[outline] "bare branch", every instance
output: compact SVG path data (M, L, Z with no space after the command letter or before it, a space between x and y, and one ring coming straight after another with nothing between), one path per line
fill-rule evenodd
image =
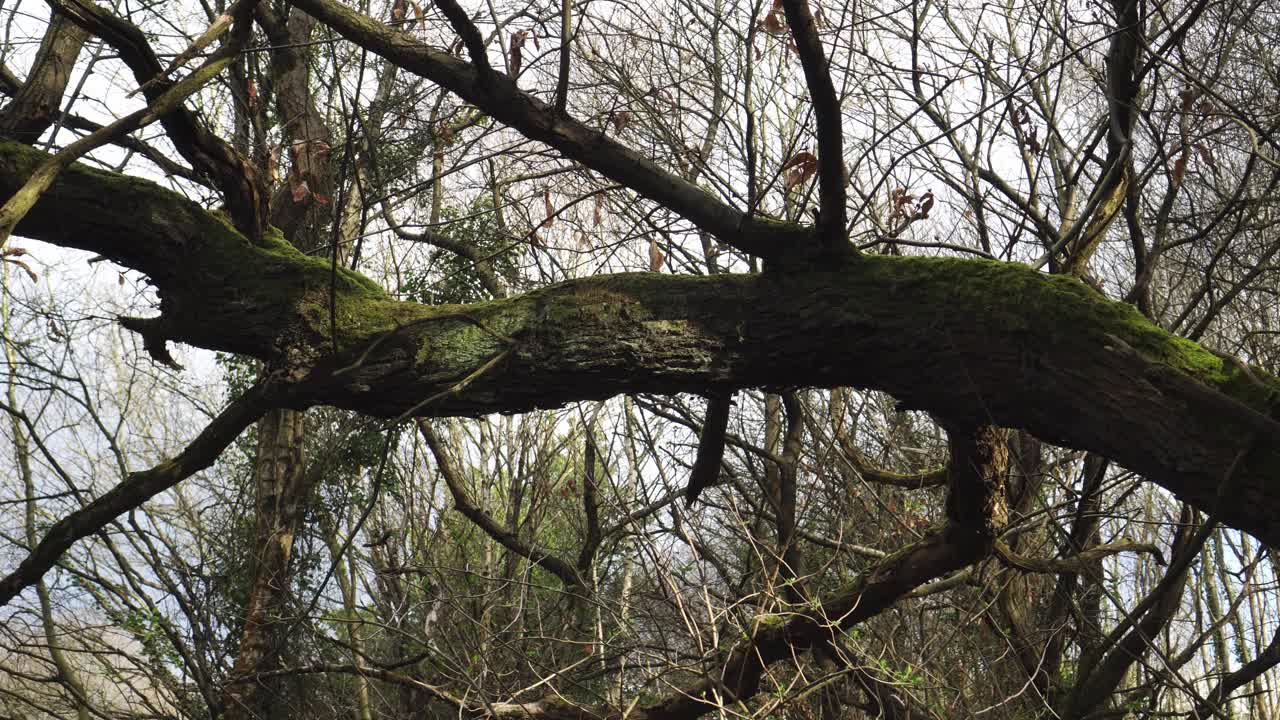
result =
M138 507L151 498L211 465L240 433L259 418L271 405L271 397L265 386L258 385L251 389L230 404L178 455L147 470L133 473L110 491L54 524L16 569L0 581L0 606L5 605L24 589L39 581L76 541L98 532L120 515Z
M473 22L455 0L435 0L436 4L445 15L451 25L461 38L473 63L481 72L482 77L493 72L487 56L484 40Z

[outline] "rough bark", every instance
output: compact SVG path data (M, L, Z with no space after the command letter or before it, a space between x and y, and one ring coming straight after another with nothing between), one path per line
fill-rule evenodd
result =
M0 135L5 135L27 143L34 143L55 121L72 70L88 34L62 14L55 13L51 19L34 62L32 73L14 95L12 101L0 111Z
M254 467L256 529L253 547L256 552L240 644L231 675L236 678L267 672L278 668L284 639L278 627L287 620L281 617L281 610L291 585L290 565L293 543L313 484L305 470L303 451L305 414L295 410L273 409L265 414L258 424L258 447ZM225 718L231 720L273 717L271 705L274 693L268 692L270 685L259 682L230 684L223 698Z

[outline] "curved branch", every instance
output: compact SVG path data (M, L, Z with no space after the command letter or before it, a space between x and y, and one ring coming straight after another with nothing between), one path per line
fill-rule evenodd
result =
M910 490L941 486L947 482L947 467L942 467L915 473L899 473L878 468L871 464L848 435L842 432L836 436L841 447L843 457L864 480L871 483L891 486Z
M484 41L478 29L468 16L465 10L460 7L455 0L435 0L435 4L445 15L453 29L457 32L468 52L473 62L482 73L489 73L493 71L488 59Z
M837 643L838 629L847 629L881 613L923 583L977 562L988 554L994 534L1008 513L1003 504L1003 487L1009 466L1004 431L992 427L957 424L950 432L952 454L948 523L927 533L924 538L883 558L850 584L817 602L799 604L793 614L757 616L751 638L728 653L717 676L679 691L654 704L638 708L627 716L647 720L691 720L718 709L717 700L741 701L754 696L769 665L795 656L798 649Z
M1172 561L1165 574L1143 601L1129 613L1120 627L1112 631L1106 642L1110 649L1087 674L1082 673L1061 715L1065 718L1082 718L1103 704L1116 690L1133 664L1145 656L1153 645L1153 641L1171 620L1181 604L1191 560L1198 554L1208 533L1199 531L1194 511L1184 505L1171 553ZM1123 631L1126 625L1131 629L1119 639L1116 630Z
M388 203L383 202L381 214L388 227L400 238L413 242L419 242L442 249L470 262L481 285L495 298L505 297L507 293L501 281L493 269L493 265L489 258L481 254L473 243L451 237L430 227L424 227L418 232L409 231L394 221Z
M802 65L815 116L818 147L818 165L820 209L816 231L823 242L828 244L847 243L846 179L844 174L842 114L839 101L832 81L828 62L807 0L780 0Z
M484 532L510 551L527 559L557 577L568 587L583 587L585 583L572 566L549 551L523 541L512 532L501 526L486 512L474 503L463 484L462 474L458 469L432 427L426 420L420 419L416 422L417 429L436 459L438 468L448 487L458 511L474 523Z
M83 508L61 519L48 530L40 542L19 565L16 569L0 581L0 606L5 605L24 589L36 583L76 541L98 532L117 517L138 507L151 498L211 465L241 432L260 417L269 406L269 397L264 385L252 388L225 408L180 454L147 470L132 473L121 483Z
M1087 565L1097 562L1108 556L1125 552L1141 552L1155 555L1159 564L1164 564L1161 552L1154 544L1125 540L1094 546L1069 557L1061 558L1038 558L1021 555L1005 544L996 542L995 551L998 557L1009 565L1025 572L1049 574L1066 573L1082 573Z

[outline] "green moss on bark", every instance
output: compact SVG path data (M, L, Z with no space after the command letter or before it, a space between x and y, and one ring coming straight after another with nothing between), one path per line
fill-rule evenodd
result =
M856 264L857 285L908 289L923 304L965 308L975 322L989 326L992 331L1025 334L1040 346L1062 342L1090 342L1100 351L1113 344L1113 335L1152 362L1162 364L1261 408L1266 405L1269 393L1280 391L1280 381L1267 377L1268 390L1251 381L1241 369L1195 343L1162 330L1151 323L1131 305L1112 301L1072 277L1040 273L1022 264L951 258L894 258L870 257Z

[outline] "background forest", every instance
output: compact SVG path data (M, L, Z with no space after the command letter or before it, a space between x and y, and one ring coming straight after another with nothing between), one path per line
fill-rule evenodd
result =
M446 0L6 0L0 4L0 224L3 252L0 538L0 718L205 718L613 720L939 718L1280 718L1280 591L1275 473L1249 459L1280 446L1271 411L1280 363L1280 49L1280 6L1261 0L884 0L450 1ZM1248 425L1184 403L1139 416L1125 403L1198 391L1158 379L1101 382L1092 363L1152 351L1109 333L1079 343L1077 299L1106 321L1165 330L1168 344L1240 372L1219 388L1263 388ZM259 266L194 243L221 233L240 235L320 279L300 313L318 329L263 337L248 310L276 324L278 306L224 280ZM842 316L855 327L902 327L850 348L797 267L840 268L847 258L932 258L933 285L890 273L873 285L853 276ZM597 288L535 332L546 345L599 358L589 369L508 375L528 337L486 319L522 297L557 308L559 288ZM405 352L463 358L469 369L363 396L381 352L401 351L397 332L445 321L458 330ZM681 374L717 362L680 329L718 322L749 344L757 315L784 328L756 344L771 369ZM635 343L622 324L580 335L575 323L630 291L602 283L620 272L655 291L639 311L658 350ZM68 169L25 218L13 203L38 162L70 147L80 163L159 184L78 186L107 176ZM694 279L771 278L777 308L699 294ZM1196 492L1138 464L1158 446L1186 455L1161 465L1220 478ZM360 307L447 306L441 316L403 313L361 336ZM1240 443L1209 452L1184 441L1189 423ZM968 321L1034 340L1019 354L969 328ZM663 301L694 318L681 326L643 314ZM962 404L895 388L970 388ZM932 348L956 346L981 360L958 370ZM293 287L271 258L254 283ZM350 384L308 391L319 366ZM261 401L274 383L305 388L285 401ZM1042 286L1058 293L1032 305L1020 293ZM49 551L73 518L77 542ZM645 370L665 348L676 371ZM339 290L383 294L344 306ZM843 372L893 379L842 383Z

